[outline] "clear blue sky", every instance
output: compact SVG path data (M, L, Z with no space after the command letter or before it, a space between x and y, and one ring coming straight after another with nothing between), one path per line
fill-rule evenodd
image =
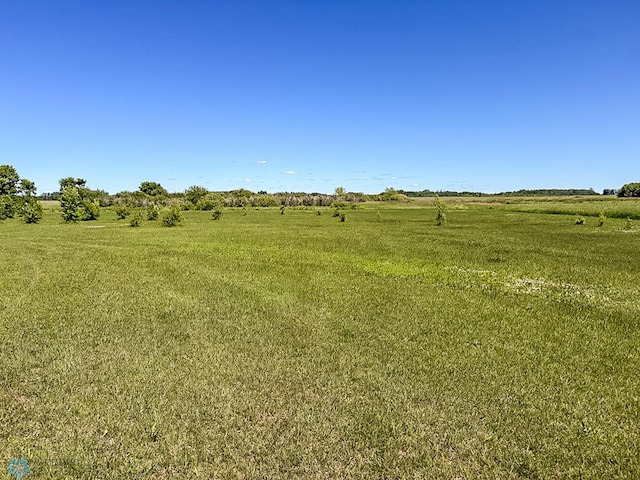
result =
M337 186L373 194L390 187L409 190L446 189L494 192L524 188L616 188L629 181L640 181L640 1L490 0L357 1L353 0L243 1L138 0L72 1L0 0L0 164L12 164L22 176L35 181L40 193L57 190L59 178L70 176L86 178L90 187L114 192L137 189L142 180L158 181L172 192L197 184L218 191L244 187L252 190L332 192Z

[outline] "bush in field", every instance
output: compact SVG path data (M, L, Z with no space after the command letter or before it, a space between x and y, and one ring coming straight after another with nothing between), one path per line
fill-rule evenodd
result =
M65 222L70 223L76 223L80 218L80 210L82 206L82 199L77 187L73 186L67 186L63 188L60 198L60 205L62 212L62 217Z
M117 205L119 206L114 207L114 211L117 217L117 218L121 220L126 218L129 214L130 215L131 211L127 206L121 205Z
M162 224L166 227L173 227L179 225L183 220L183 216L182 211L179 205L176 204L170 208L168 212L163 215Z
M216 207L212 212L212 219L215 220L219 220L221 217L223 213L222 210L218 207Z
M146 210L147 216L147 220L152 221L157 219L159 215L160 210L158 206L154 203L150 203L147 208Z
M142 222L143 216L141 211L139 210L138 210L132 215L131 216L129 224L132 227L139 227L141 222Z
M631 230L632 228L632 222L630 217L627 217L625 225L623 228L626 230Z
M30 196L25 198L22 208L22 215L25 223L30 224L37 224L41 219L43 214L43 210L42 205L36 198Z
M640 182L633 183L629 183L624 185L619 189L617 193L618 197L640 197Z
M0 195L0 220L5 220L9 218L13 218L15 214L15 200L13 196L9 195Z
M80 208L79 215L80 220L84 221L97 220L100 215L100 205L98 200L91 201L87 199L83 199L82 204Z
M436 219L437 225L442 226L446 225L447 218L446 217L446 207L444 203L440 199L438 195L436 195L434 201L437 211Z
M606 220L606 216L602 213L601 213L598 218L599 218L598 222L598 226L601 227L603 226Z
M576 225L584 225L586 221L584 217L578 217L575 222Z
M98 219L100 214L100 201L104 199L105 192L98 190L93 190L86 188L86 180L79 178L67 177L59 180L61 189L60 198L62 210L62 217L65 222L76 222L79 220L86 221Z
M184 197L186 201L190 203L194 206L196 206L199 200L207 195L210 192L206 188L199 186L194 185L185 190Z
M281 205L280 210L280 214L283 215L285 214L285 206L283 205Z

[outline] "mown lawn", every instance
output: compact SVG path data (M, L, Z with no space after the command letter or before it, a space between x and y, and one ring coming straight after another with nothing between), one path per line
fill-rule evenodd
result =
M510 207L459 203L449 210L447 227L435 226L435 209L429 204L379 208L371 205L347 211L345 223L318 209L227 210L218 222L207 212L186 212L183 227L163 228L157 220L132 229L107 209L98 221L65 226L51 206L40 225L24 225L16 219L0 223L0 441L1 477L12 458L26 458L35 478L640 478L640 420L640 226L609 217L601 228L593 218L578 226L574 216L519 212Z

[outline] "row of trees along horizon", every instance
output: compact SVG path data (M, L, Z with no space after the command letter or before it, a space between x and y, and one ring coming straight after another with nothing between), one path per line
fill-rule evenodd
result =
M60 200L64 221L94 220L99 217L101 207L119 206L123 207L178 206L183 210L212 210L224 207L280 207L285 206L340 207L367 201L388 201L405 202L417 197L460 197L600 195L592 189L550 189L522 190L492 194L478 192L436 191L427 190L417 191L398 190L390 188L379 194L370 195L359 192L348 192L342 187L336 188L333 194L294 192L269 193L265 191L253 192L244 188L228 191L211 191L202 186L194 185L181 192L169 193L159 182L143 181L137 191L126 191L110 194L103 190L88 188L86 179L67 177L60 179L58 192L44 194L37 196L35 183L25 178L21 178L12 165L0 165L0 220L21 216L26 223L38 223L42 215L42 205L39 200ZM620 197L640 197L640 182L624 184L620 189L605 189L601 195L616 195Z

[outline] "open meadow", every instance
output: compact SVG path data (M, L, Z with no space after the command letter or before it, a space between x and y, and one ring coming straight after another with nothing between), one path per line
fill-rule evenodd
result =
M342 223L329 208L226 209L216 222L207 211L187 211L182 227L164 228L159 221L143 221L138 229L105 208L97 221L64 224L55 203L47 204L41 224L27 225L15 218L0 223L0 419L0 478L13 478L6 469L11 459L27 459L31 472L27 478L203 478L503 478L640 479L640 201L608 199L600 203L577 199L517 200L447 199L447 225L437 227L432 200L402 204L367 204L346 212ZM576 224L576 215L585 215L584 224ZM599 212L607 216L599 226Z

